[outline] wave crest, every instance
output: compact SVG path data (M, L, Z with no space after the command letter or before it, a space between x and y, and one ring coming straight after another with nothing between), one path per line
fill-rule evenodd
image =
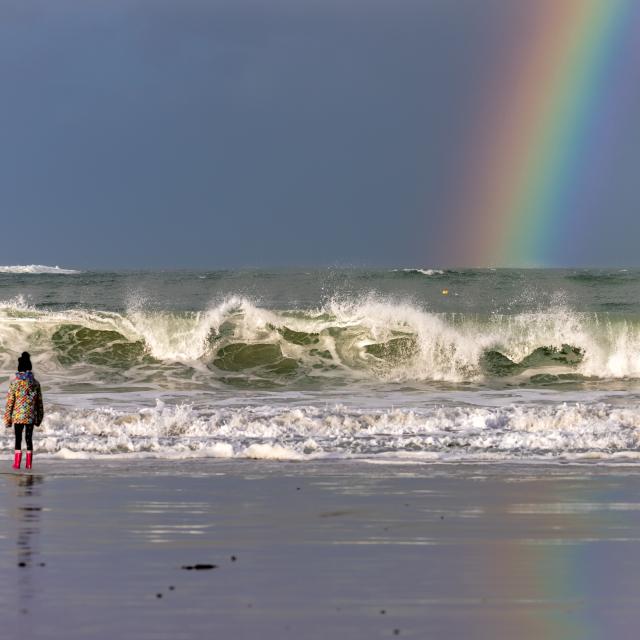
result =
M159 369L181 363L216 376L223 382L239 386L288 384L292 381L310 383L323 379L375 379L395 382L416 381L440 381L460 383L512 377L546 383L586 377L611 378L640 378L640 323L614 319L604 314L580 314L564 308L535 313L487 316L432 313L407 302L396 302L371 296L355 300L333 299L320 308L283 311L261 308L246 298L234 296L202 312L151 311L137 306L124 313L89 310L44 311L29 307L22 298L0 303L0 360L9 369L16 353L28 348L39 364L67 367L82 364L120 369L150 365Z
M410 275L438 276L446 274L444 270L436 269L409 268L403 268L401 269L393 269L392 272L396 272L405 274Z
M13 274L58 274L62 275L79 274L81 271L69 269L64 269L57 266L35 265L16 265L12 266L0 266L0 273Z

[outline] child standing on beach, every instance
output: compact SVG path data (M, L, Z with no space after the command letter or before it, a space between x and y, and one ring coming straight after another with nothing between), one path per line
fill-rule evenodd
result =
M18 361L18 371L15 378L10 384L8 392L4 419L5 427L10 428L13 424L15 431L15 452L13 468L19 470L22 456L22 434L24 429L27 447L26 462L26 469L32 469L33 444L32 440L33 428L41 424L44 414L42 394L40 385L33 375L29 352L23 352Z

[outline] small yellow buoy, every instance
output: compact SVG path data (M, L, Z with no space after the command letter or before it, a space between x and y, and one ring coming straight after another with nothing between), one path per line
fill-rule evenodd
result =
M449 290L447 289L443 289L442 291L442 295L446 295L445 296L449 294Z

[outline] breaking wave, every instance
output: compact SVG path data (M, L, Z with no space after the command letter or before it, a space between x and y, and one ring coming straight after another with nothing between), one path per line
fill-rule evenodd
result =
M82 272L70 269L64 269L57 266L35 265L17 265L13 266L0 266L0 274L4 273L7 274L78 274Z
M391 271L411 275L420 275L431 276L444 275L446 271L438 269L432 269L410 268L404 268L402 269L394 269Z
M134 368L158 371L184 365L229 385L256 388L332 380L337 383L356 379L393 382L432 381L463 383L513 379L539 384L596 379L632 379L640 377L640 322L593 313L579 313L563 308L513 315L490 315L433 313L412 304L369 297L353 300L334 299L319 308L282 311L263 308L238 295L200 312L151 311L134 306L124 313L86 309L48 310L32 308L20 298L0 304L0 366L11 371L16 354L27 348L40 368L50 370L92 367L97 371L123 371Z

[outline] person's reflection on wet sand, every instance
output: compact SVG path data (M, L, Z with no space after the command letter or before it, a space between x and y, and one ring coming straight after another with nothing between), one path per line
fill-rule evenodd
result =
M41 567L45 564L37 561L38 549L38 535L40 531L40 523L42 507L40 505L40 486L43 481L43 476L30 474L26 475L14 475L10 476L15 486L16 504L12 510L16 527L16 559L18 571L17 588L17 595L21 614L28 614L35 594L35 585L38 579L31 575L34 567Z

